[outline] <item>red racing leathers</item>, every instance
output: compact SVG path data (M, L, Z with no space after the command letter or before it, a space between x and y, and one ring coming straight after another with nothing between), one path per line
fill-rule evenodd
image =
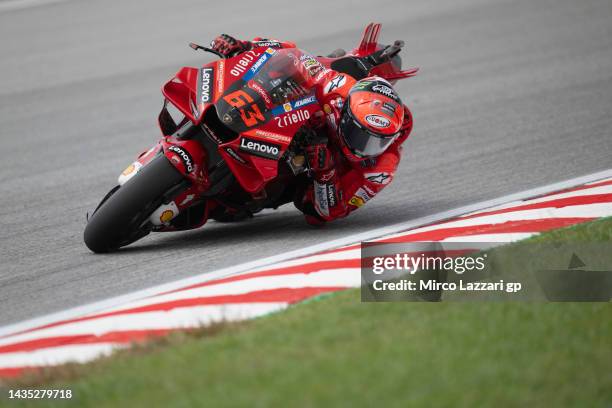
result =
M358 161L349 161L343 153L341 137L337 126L340 122L342 108L349 91L356 81L351 75L325 68L313 57L296 48L294 43L258 38L247 44L251 46L271 46L275 48L295 48L295 58L301 62L296 65L305 81L306 89L314 90L318 101L323 108L324 117L318 124L316 120L310 120L308 125L325 134L328 142L318 148L316 154L319 167L314 173L313 182L302 196L296 199L296 205L304 214L308 223L317 225L345 216L364 205L392 181L400 160L403 142L407 139L412 129L412 116L408 108L404 106L404 120L400 135L386 151L377 157Z
M327 147L331 161L329 170L316 173L313 184L306 193L304 198L307 209L309 202L313 204L317 214L305 212L306 220L312 224L319 224L323 221L329 221L343 217L362 206L370 200L392 181L401 158L402 144L408 137L412 129L412 117L408 108L404 106L404 119L401 134L391 146L382 154L374 158L367 159L357 162L348 160L343 153L341 137L338 132L337 125L340 121L342 107L350 89L356 81L346 74L331 71L322 84L317 89L317 97L323 107L325 115L325 127L329 140ZM346 82L341 86L326 93L329 88L333 88L333 82L342 76L346 76Z

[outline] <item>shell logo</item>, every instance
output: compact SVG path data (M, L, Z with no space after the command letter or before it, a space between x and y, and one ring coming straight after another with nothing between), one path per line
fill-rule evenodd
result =
M160 220L162 223L166 223L173 219L174 215L174 212L171 210L164 210L160 216Z
M360 207L364 205L365 203L363 199L359 197L355 196L354 196L349 200L349 204L354 205L352 206Z
M130 164L125 170L123 170L122 174L123 176L127 176L133 172L134 172L135 168L135 166L134 164Z

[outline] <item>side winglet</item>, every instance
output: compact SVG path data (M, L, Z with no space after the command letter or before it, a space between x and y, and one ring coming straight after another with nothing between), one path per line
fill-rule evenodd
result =
M380 23L369 23L366 27L362 36L357 52L360 54L368 54L374 52L376 49L378 38L380 33L381 25Z
M400 71L396 73L384 74L384 78L388 80L394 80L407 78L415 76L418 72L420 68L410 68L412 69L404 70Z

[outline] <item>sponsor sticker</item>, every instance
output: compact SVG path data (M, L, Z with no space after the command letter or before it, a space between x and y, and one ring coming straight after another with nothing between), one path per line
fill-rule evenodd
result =
M329 216L329 208L327 188L327 184L321 184L315 181L314 184L314 188L315 208L319 214L325 216Z
M386 185L390 183L392 179L392 174L385 172L381 172L377 173L365 173L365 178L369 181L377 184Z
M391 104L387 102L383 102L382 106L382 110L383 110L390 114L390 115L394 115L395 113L396 106Z
M344 75L339 75L330 80L330 82L325 86L324 90L324 94L327 94L343 86L346 82L346 76Z
M174 218L174 213L172 210L168 209L164 211L163 211L161 215L160 216L160 221L165 224L166 223L170 221Z
M269 139L279 141L285 143L290 143L292 139L291 137L268 131L258 129L254 132L256 136L258 136L263 137Z
M261 55L258 52L251 50L246 52L245 52L230 71L231 75L236 77L239 76L247 71L247 68L254 59Z
M309 71L310 76L318 76L323 70L323 66L319 64L310 68Z
M323 107L323 110L326 116L327 123L333 130L337 130L337 126L335 114L329 104L325 104Z
M324 67L322 71L319 73L317 75L315 79L316 82L319 82L329 71L330 73L330 69Z
M134 172L136 170L136 166L134 164L130 164L121 174L124 176L127 176Z
M199 85L198 87L200 94L199 102L203 104L212 102L213 90L212 84L214 83L214 69L209 67L207 68L203 68L200 70Z
M274 117L277 127L282 128L300 123L305 121L310 118L310 112L307 110L302 109L302 110L293 111L285 114L281 116Z
M372 87L372 91L381 94L390 98L397 101L399 98L395 92L391 87L385 85L379 84L376 85Z
M330 103L333 106L340 110L342 109L344 103L342 98L341 97L337 97L337 98L331 100Z
M318 101L317 100L315 96L316 95L312 95L298 100L293 103L293 108L295 109L312 104Z
M359 197L365 202L369 201L372 197L374 195L370 195L370 193L363 188L365 187L362 186L356 191L355 196L357 196Z
M362 187L360 187L355 193L355 195L349 200L349 204L350 204L357 207L361 207L371 199L373 195L372 196Z
M253 65L244 76L243 78L246 82L254 77L265 64L265 63L269 61L271 57L276 52L273 48L269 48L265 50L265 51Z
M354 206L359 207L363 206L365 203L361 198L354 196L349 200L349 204Z
M218 144L222 144L223 142L210 127L205 124L207 123L202 122L201 125L208 137L216 143Z
M317 102L317 100L315 95L310 95L293 102L289 102L276 107L272 110L276 124L279 128L283 128L289 126L300 123L309 119L311 115L309 111L305 109L299 109Z
M256 156L262 157L264 158L277 160L280 156L281 146L276 144L248 138L243 136L240 141L240 150Z
M328 184L327 187L327 193L328 203L329 207L335 207L337 203L337 194L335 186L332 184Z
M374 197L376 194L376 192L375 192L366 185L365 184L361 187L366 191L369 196L370 197Z
M366 122L372 126L377 128L381 128L381 129L389 127L391 123L389 119L384 117L380 115L372 114L365 116L365 118Z
M224 77L225 73L224 68L225 62L221 59L218 63L218 69L216 85L216 95L222 95L224 90Z
M279 48L283 48L281 43L279 41L269 40L264 40L260 41L254 41L253 44L256 47L266 47Z
M303 67L307 69L309 73L309 75L313 77L320 73L320 72L324 71L324 68L319 61L312 56L307 54L303 54L300 56L300 60L302 63Z
M235 160L242 164L246 164L246 161L241 157L230 147L225 147L224 149L228 154L230 156Z
M272 114L276 116L285 113L290 112L295 109L301 108L317 102L316 95L310 95L293 102L288 102L276 107L272 110Z
M271 105L272 101L270 97L266 91L257 83L254 81L248 85L250 87L258 93L264 100L267 105Z
M354 85L353 89L356 90L361 90L365 89L374 82L372 81L365 81L363 80Z
M172 145L168 147L168 151L172 151L172 152L176 153L182 162L187 173L191 173L194 170L192 157L190 155L187 151L180 147L175 145Z

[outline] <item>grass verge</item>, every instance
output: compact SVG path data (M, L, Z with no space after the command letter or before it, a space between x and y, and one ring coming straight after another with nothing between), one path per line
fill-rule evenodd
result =
M178 334L135 351L122 352L91 364L48 371L45 377L29 377L7 386L14 388L63 388L73 390L72 401L30 401L31 406L93 406L98 407L203 406L293 407L344 406L454 406L544 406L609 407L612 403L612 305L603 303L360 303L358 290L350 290L336 295L298 305L285 312L248 322L193 334ZM585 241L612 241L612 219L605 219L541 235L532 240ZM15 406L16 402L7 400L4 387L0 404Z

